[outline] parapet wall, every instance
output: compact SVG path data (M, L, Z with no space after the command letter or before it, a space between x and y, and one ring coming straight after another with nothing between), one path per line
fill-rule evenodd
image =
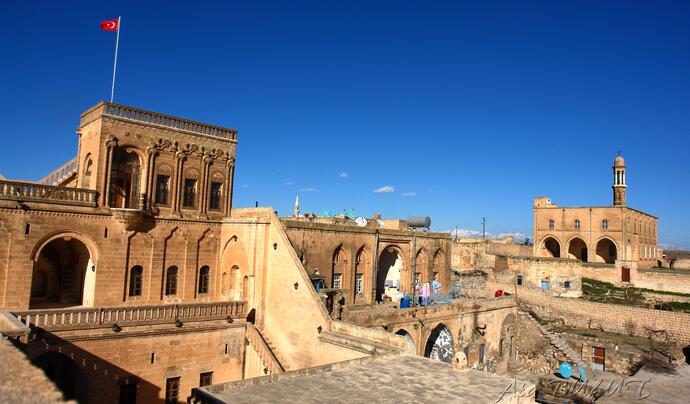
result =
M519 287L516 291L520 305L525 309L532 311L538 316L545 319L558 319L563 321L566 326L590 329L595 329L622 334L632 334L636 336L683 345L690 345L690 313L671 312L627 306L591 302L579 299L553 297L541 290L523 287Z

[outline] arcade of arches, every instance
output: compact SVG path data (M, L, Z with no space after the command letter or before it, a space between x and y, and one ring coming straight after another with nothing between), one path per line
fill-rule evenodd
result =
M576 237L570 240L567 245L567 254L562 255L561 243L554 236L549 236L541 241L539 251L541 256L556 258L567 258L576 259L585 262L594 262L610 264L614 264L618 257L618 248L615 242L608 238L603 238L596 242L593 256L591 256L587 243L580 238ZM627 249L632 250L630 246Z

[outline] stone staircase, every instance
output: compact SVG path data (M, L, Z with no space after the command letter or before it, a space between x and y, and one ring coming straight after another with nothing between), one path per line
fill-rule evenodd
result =
M548 330L533 317L529 312L519 311L518 314L522 317L536 325L542 334L549 340L550 344L554 347L564 356L567 361L571 362L584 369L588 369L581 357L565 340L558 335Z
M266 337L265 333L261 332L251 324L247 324L246 336L249 343L261 359L262 362L270 374L282 373L287 370L284 359L279 354L274 344Z
M76 291L74 286L73 271L71 268L63 268L62 272L61 295L60 299L61 303L73 303L77 301Z

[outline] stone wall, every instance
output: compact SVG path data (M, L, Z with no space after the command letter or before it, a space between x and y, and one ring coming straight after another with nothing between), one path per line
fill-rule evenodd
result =
M561 336L565 338L571 346L575 347L577 352L579 352L585 364L591 368L592 364L593 347L605 348L604 365L604 370L608 372L612 372L623 375L633 375L640 368L643 358L643 353L638 349L634 347L618 345L604 339L570 334L562 334Z
M86 402L96 402L105 398L109 401L118 401L120 385L136 383L137 402L161 402L165 397L166 378L180 377L180 398L188 397L192 389L199 386L201 372L213 372L213 383L242 379L242 366L244 354L244 328L243 324L233 325L223 322L206 323L202 326L185 326L178 328L171 326L125 327L119 334L109 330L103 335L103 330L62 332L54 334L45 334L27 345L26 352L30 359L40 361L45 352L55 352L68 358L78 367L77 398L86 398Z
M672 312L618 305L590 302L579 299L553 297L541 290L522 287L517 289L517 294L520 305L532 311L538 316L545 319L558 319L563 321L565 325L587 329L595 329L622 334L628 334L632 328L636 336L683 345L690 345L690 313Z
M283 357L287 363L287 367L292 370L362 357L366 354L324 342L319 337L320 332L331 329L331 319L311 283L310 279L277 216L269 209L248 210L261 217L265 217L265 222L261 225L265 235L261 243L267 247L262 254L255 258L264 262L263 269L259 275L261 279L257 281L261 298L254 300L262 313L261 319L257 319L257 328L277 346L279 356Z
M463 272L453 270L451 274L451 280L452 284L461 286L461 292L470 289L486 290L487 286L487 279L488 275L486 272L478 270L477 271Z
M508 272L512 272L515 276L522 276L522 285L532 287L538 288L542 287L542 282L547 282L549 291L553 294L574 297L579 297L581 294L581 276L578 270L581 266L579 261L567 259L561 259L538 257L529 257L508 256L504 257L497 257L497 262L502 259L506 261Z

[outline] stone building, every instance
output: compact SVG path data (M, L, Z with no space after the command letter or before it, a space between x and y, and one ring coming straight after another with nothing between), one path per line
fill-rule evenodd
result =
M67 398L83 402L183 402L193 388L386 354L400 354L410 350L407 337L369 322L346 323L332 319L313 286L317 268L329 287L352 288L348 300L365 308L376 300L381 282L397 272L401 291L410 287L415 273L422 280L447 278L451 247L448 234L413 233L399 221L388 221L376 228L315 223L308 220L279 220L271 208L236 209L231 205L238 131L111 103L100 103L81 115L77 156L39 182L0 179L0 333L6 336L54 381ZM504 355L499 340L506 317L516 314L516 299L508 297L499 300L460 305L456 302L418 314L416 308L405 311L418 354L438 353L439 341L451 342L444 346L494 364ZM441 338L441 330L453 330L453 339ZM448 319L438 318L438 312L447 313Z
M359 218L361 226L347 217L323 218L309 216L280 218L292 245L310 276L316 282L321 282L324 288L344 289L346 304L370 304L381 301L387 289L392 296L393 292L412 293L414 283L422 283L436 279L441 283L441 292L446 293L450 284L450 267L452 248L450 234L444 233L413 231L404 220L382 220L378 217L363 221Z
M626 165L622 156L618 156L614 161L613 172L613 205L600 207L559 207L547 197L534 198L534 255L540 257L570 258L593 263L614 264L616 260L635 261L642 267L656 267L660 258L658 243L658 218L643 212L626 206Z

